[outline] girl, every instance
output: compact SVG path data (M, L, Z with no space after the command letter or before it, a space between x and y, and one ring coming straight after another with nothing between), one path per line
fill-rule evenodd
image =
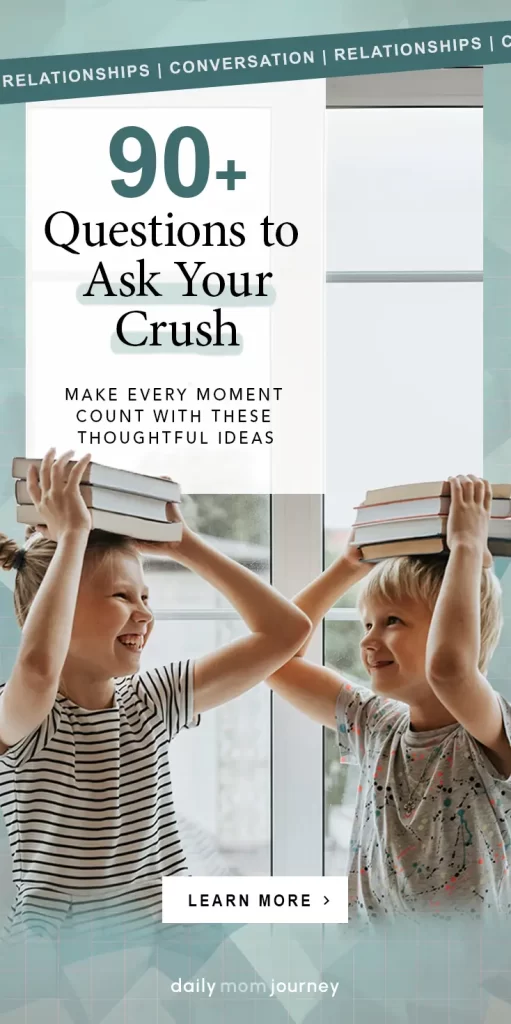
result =
M7 925L7 934L14 937L28 928L50 935L62 924L74 926L95 921L139 925L161 920L161 876L188 873L176 825L168 760L168 744L181 729L198 723L198 715L242 693L285 663L302 646L311 626L306 616L247 570L210 548L184 525L180 543L149 545L93 530L79 486L90 455L69 468L70 451L56 459L53 448L43 458L39 473L31 466L27 483L46 533L22 550L12 540L0 536L0 565L16 570L15 611L23 633L12 676L0 690L0 799L10 840L16 897ZM194 662L172 663L149 672L139 672L140 656L154 624L139 556L149 547L200 573L233 603L252 634ZM179 518L175 505L168 505L168 519Z

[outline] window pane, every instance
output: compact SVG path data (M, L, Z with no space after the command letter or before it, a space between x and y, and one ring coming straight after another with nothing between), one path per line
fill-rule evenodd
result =
M325 875L336 875L344 873L347 868L350 836L355 806L359 771L357 766L341 765L335 733L331 730L325 730ZM359 680L368 686L368 679L361 662L359 654L359 641L362 635L362 627L358 621L348 622L327 622L325 624L325 640L326 664L350 680Z
M353 507L362 501L367 489L415 481L442 479L451 474L482 471L482 284L344 284L327 286L327 495L326 506L327 546L334 549L342 541L339 533L353 521Z
M269 534L270 528L269 496L265 495L200 495L185 499L184 512L187 522L205 536L210 544L268 581L270 573ZM150 593L150 602L153 610L220 609L231 608L227 600L199 576L175 562L155 557L145 560L145 570Z
M245 695L205 715L199 729L183 732L171 746L174 791L183 840L192 874L266 874L270 872L270 739L271 729L269 688L261 685ZM268 580L270 573L270 504L268 495L199 495L187 500L184 511L188 523L206 537L213 546ZM246 628L240 620L185 619L157 621L147 656L152 663L204 655L245 634ZM233 610L226 599L198 575L166 560L151 559L145 566L153 609L166 611Z
M328 244L327 269L332 271L425 270L477 270L482 268L483 222L483 113L481 108L388 108L384 109L332 109L327 114L328 146Z
M270 690L263 684L234 700L205 714L198 729L183 730L172 744L170 750L173 790L182 837L191 873L196 875L219 874L270 874ZM186 658L196 658L225 645L248 631L241 621L160 621L156 622L148 649L144 653L144 669Z
M327 286L327 475L325 509L325 553L329 563L342 551L355 514L352 508L363 500L366 489L416 481L442 479L453 473L482 471L482 287L478 284L355 284ZM334 732L325 734L325 873L342 873L346 866L358 781L358 767L341 766ZM370 684L357 653L361 627L357 621L327 621L325 629L325 662L346 677ZM338 602L339 607L356 605L355 587Z

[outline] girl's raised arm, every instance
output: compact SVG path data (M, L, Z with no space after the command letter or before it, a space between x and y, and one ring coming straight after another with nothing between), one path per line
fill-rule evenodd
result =
M69 646L83 561L91 526L90 514L81 496L79 484L91 456L84 456L66 475L66 470L72 451L55 460L55 449L50 449L42 461L39 476L34 466L30 467L27 483L30 497L41 513L41 522L46 524L49 537L56 542L56 550L39 589L33 601L23 627L19 651L13 671L0 696L0 754L35 730L50 712L55 700Z
M306 615L251 572L215 550L183 524L183 538L179 544L157 545L139 545L141 550L158 550L199 574L221 592L237 610L251 631L249 635L197 660L195 664L194 693L194 710L200 713L234 698L265 678L288 660L305 641L310 630L310 623ZM180 518L177 509L171 505L170 518Z

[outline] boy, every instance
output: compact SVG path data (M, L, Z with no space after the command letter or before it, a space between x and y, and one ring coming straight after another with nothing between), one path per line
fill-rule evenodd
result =
M359 550L350 543L344 555L295 599L316 627L328 609L351 586L369 573L358 602L364 625L360 656L372 682L372 690L342 680L335 672L303 661L304 648L270 679L273 687L306 713L337 732L342 762L357 761L362 769L351 842L349 877L350 917L369 920L425 913L445 918L461 912L473 917L487 911L507 915L511 910L511 890L507 855L511 838L511 706L493 690L484 675L501 629L500 590L487 548L491 492L489 484L472 476L451 478L451 505L447 528L448 558L395 558L372 567L361 563Z

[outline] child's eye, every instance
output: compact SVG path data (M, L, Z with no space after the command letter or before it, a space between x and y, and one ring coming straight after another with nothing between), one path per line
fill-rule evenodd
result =
M372 627L372 623L365 623L365 628L366 632L369 632Z
M401 623L402 620L396 616L388 616L387 621L389 625L393 625L397 623Z
M124 592L118 592L113 595L114 597L118 597L123 599L127 599L127 594Z

